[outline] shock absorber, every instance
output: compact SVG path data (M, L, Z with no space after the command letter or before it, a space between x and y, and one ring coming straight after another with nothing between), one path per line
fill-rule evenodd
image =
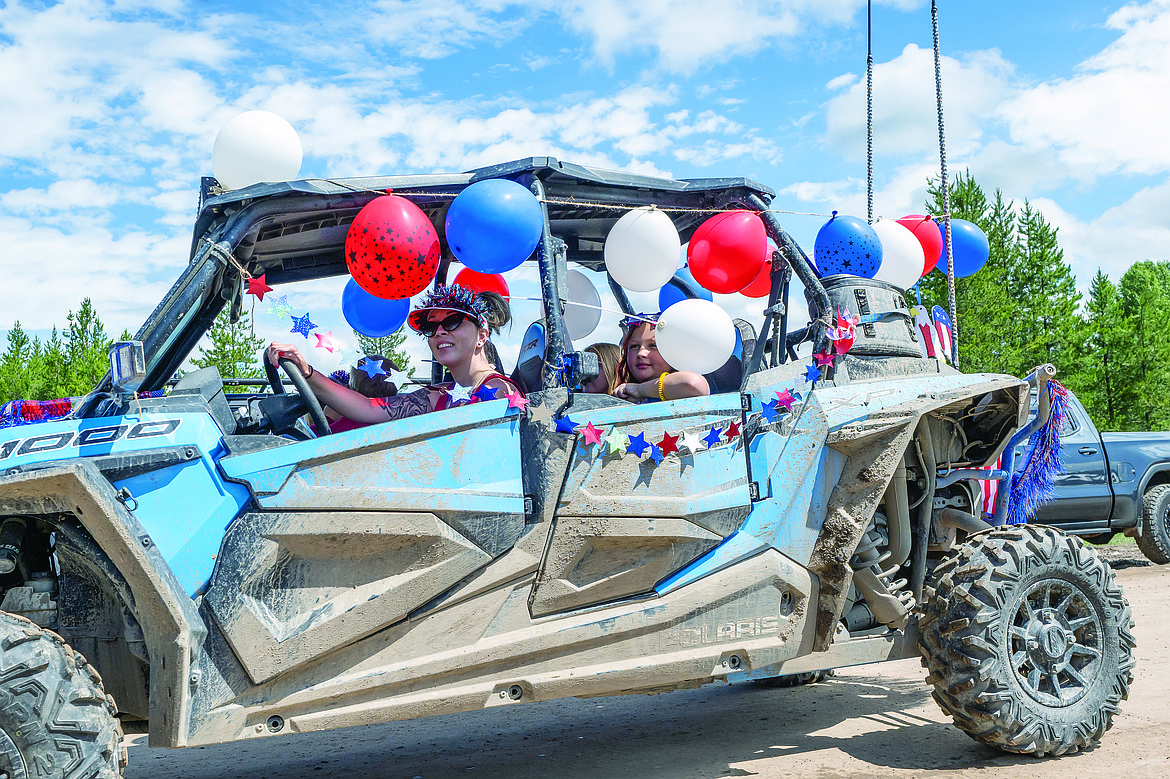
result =
M24 519L16 517L8 517L0 525L0 575L7 575L16 570L26 532L26 523Z
M876 512L851 561L854 572L853 580L874 616L882 623L898 629L904 627L915 604L914 596L907 588L907 579L893 579L899 569L899 563L891 561L892 554L888 549L881 551L888 544L878 528L878 519L885 520L885 516Z

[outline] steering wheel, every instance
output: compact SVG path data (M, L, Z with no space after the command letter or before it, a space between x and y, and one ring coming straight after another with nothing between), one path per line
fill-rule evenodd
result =
M309 386L307 379L302 373L294 360L283 357L278 360L281 369L292 382L306 406L317 430L318 437L322 435L329 435L331 431L328 419L320 402ZM285 390L279 374L269 359L266 349L263 358L263 363L267 379L271 387L273 394L284 394Z

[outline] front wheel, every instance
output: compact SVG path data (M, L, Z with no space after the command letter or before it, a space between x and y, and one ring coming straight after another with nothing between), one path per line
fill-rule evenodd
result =
M1170 484L1162 484L1151 488L1143 497L1143 512L1141 533L1136 539L1138 547L1147 558L1157 564L1170 563Z
M1110 568L1090 547L1052 527L1029 525L996 529L970 538L954 555L938 565L927 587L919 618L919 647L935 699L960 729L976 740L1009 752L1059 755L1085 748L1102 737L1128 694L1134 664L1131 610Z
M117 779L126 765L126 750L121 744L122 735L113 701L104 693L98 672L54 634L23 618L0 612L0 776L12 779L47 777Z

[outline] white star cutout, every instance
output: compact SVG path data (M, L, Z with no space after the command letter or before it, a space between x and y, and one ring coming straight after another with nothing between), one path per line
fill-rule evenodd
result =
M553 420L554 410L550 405L542 405L537 406L529 405L528 410L531 421L546 425L551 425Z
M451 389L447 391L452 403L459 401L469 401L470 397L470 389L462 386L457 383L454 383Z
M695 431L684 431L681 439L678 445L680 450L686 448L690 450L692 454L697 453L705 446L702 440Z

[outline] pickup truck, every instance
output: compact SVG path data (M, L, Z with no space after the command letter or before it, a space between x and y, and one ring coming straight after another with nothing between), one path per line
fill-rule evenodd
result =
M1055 479L1056 499L1040 508L1033 522L1057 527L1095 543L1106 543L1117 531L1135 536L1139 547L1146 557L1158 564L1170 563L1170 433L1145 433L1099 432L1082 404L1069 392L1067 421L1061 432L1061 451L1064 473Z

